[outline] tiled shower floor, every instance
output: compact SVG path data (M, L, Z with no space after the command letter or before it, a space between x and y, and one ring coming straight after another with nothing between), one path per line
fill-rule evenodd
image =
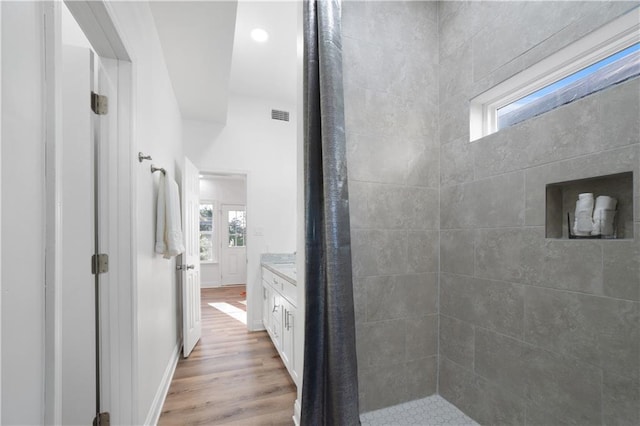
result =
M434 395L429 397L362 414L361 417L362 426L442 426L446 425L455 426L478 426L478 424L453 405L438 395Z

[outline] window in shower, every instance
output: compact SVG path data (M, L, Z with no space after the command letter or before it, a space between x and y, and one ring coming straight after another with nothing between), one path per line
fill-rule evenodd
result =
M512 126L530 118L534 117L563 105L573 102L593 93L626 81L640 75L640 42L595 63L558 81L504 106L496 109L497 130Z
M507 80L472 100L470 110L471 140L475 140L492 133L519 123L607 88L640 76L640 24L637 19L638 7L628 13Z

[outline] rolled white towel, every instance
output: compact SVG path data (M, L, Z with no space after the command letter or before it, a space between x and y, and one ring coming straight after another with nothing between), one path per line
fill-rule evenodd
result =
M574 227L574 234L583 236L587 235L591 235L593 228L592 216L594 204L593 193L583 193L578 196L579 197L576 203Z
M593 214L593 226L592 235L612 236L614 232L613 224L616 213L617 200L611 196L601 195L596 198L595 206Z
M596 198L594 210L615 210L617 203L617 199L605 195L601 195Z
M616 210L602 209L594 211L593 228L592 235L597 235L610 236L614 234L614 219L616 214Z

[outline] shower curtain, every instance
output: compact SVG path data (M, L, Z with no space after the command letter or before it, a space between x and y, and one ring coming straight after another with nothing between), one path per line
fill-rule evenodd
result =
M358 388L350 238L349 207L344 120L342 72L341 0L306 0L304 4L304 121L305 174L306 302L304 362L301 425L359 425Z

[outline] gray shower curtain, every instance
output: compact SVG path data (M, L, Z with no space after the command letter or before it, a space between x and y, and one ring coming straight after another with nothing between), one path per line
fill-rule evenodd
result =
M342 72L341 5L340 0L306 0L304 4L304 139L305 157L306 311L301 423L305 425L359 425L358 388L350 238L349 207L344 119Z

